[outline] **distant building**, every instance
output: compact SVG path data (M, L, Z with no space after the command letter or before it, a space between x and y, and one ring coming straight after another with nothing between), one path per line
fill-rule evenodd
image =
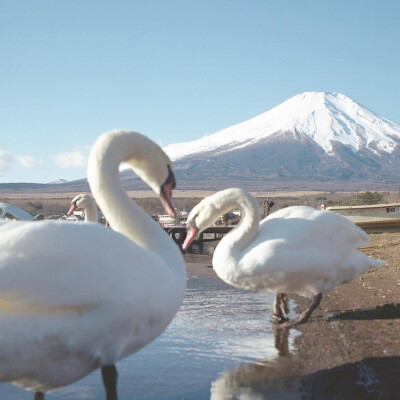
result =
M175 218L169 215L158 215L158 221L163 227L174 226L175 224Z
M62 219L68 222L77 222L84 221L84 216L83 212L79 212L79 214L75 214L75 212L69 216L63 216Z
M65 220L69 222L75 222L84 221L85 219L85 214L84 210L76 210L70 216L66 216L64 215L61 219ZM98 211L97 222L100 223L104 224L106 222L103 222L103 217L101 213L99 212Z
M179 225L186 225L187 219L189 214L191 210L191 208L186 207L179 212L178 217L178 221Z

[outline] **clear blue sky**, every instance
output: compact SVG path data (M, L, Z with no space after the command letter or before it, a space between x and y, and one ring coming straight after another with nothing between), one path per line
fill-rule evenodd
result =
M163 145L183 141L190 141L248 119L268 110L294 95L306 91L331 91L340 92L387 118L400 124L400 2L396 0L274 0L72 0L66 1L44 0L0 0L0 182L47 182L62 178L69 180L87 176L84 165L88 150L99 134L114 128L133 129L145 134Z

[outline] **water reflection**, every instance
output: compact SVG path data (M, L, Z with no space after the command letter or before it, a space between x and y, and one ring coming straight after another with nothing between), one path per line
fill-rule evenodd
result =
M157 399L168 400L185 398L190 400L214 398L218 399L241 398L228 396L221 388L223 386L227 388L238 387L239 377L247 380L250 387L264 377L264 371L267 363L281 355L288 355L295 331L291 329L290 336L275 339L270 317L273 299L273 295L269 293L245 291L231 287L215 277L204 276L190 278L184 304L171 325L157 340L134 355L118 363L120 399ZM98 371L73 385L55 391L46 396L47 400L66 399L104 399L104 394ZM1 384L0 389L0 398L24 400L34 398L31 394L7 384ZM277 351L276 344L282 349Z
M243 399L248 400L279 399L294 400L299 398L296 392L296 371L291 361L290 345L289 336L291 334L289 330L284 330L274 329L275 346L279 353L280 357L261 361L257 363L248 363L235 366L232 371L226 371L221 373L219 378L212 383L211 388L211 400L218 400Z
M210 400L263 400L267 399L276 400L296 400L302 397L296 393L297 380L295 376L295 371L291 372L292 366L290 360L280 360L279 362L267 361L264 365L252 364L246 364L242 366L235 367L234 371L222 373L220 377L212 383Z
M219 242L209 242L211 243L204 242L198 243L194 242L196 243L192 243L186 251L189 253L194 254L213 255L216 248Z

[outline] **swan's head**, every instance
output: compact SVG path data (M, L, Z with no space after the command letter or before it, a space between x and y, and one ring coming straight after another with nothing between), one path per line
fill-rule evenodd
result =
M144 156L129 160L125 160L139 177L146 182L155 193L159 195L161 202L166 213L167 213L175 218L176 214L172 197L172 191L176 186L176 182L171 161L161 148L153 142L146 138L151 142L150 151Z
M220 210L215 205L213 201L214 196L210 196L205 198L192 209L188 217L187 224L187 234L184 242L182 246L184 250L188 248L191 243L197 238L200 233L212 225L218 218L221 214Z
M92 197L90 195L86 194L79 194L72 199L70 208L66 215L69 216L77 209L89 207L94 201Z
M205 198L193 208L188 217L187 224L187 235L182 247L184 250L197 238L200 233L212 225L220 216L237 207L243 208L250 212L254 210L254 213L259 220L259 208L256 200L245 190L238 188L229 188L215 193L212 195Z
M120 191L120 183L118 166L122 162L129 164L138 177L148 184L155 193L160 196L165 211L170 215L175 216L175 212L172 197L172 190L175 186L175 179L171 162L169 158L161 148L154 142L145 136L137 132L125 130L114 130L105 133L98 138L93 147L88 162L88 181L96 200L102 202L101 197L109 190ZM106 181L109 188L105 188L104 181Z

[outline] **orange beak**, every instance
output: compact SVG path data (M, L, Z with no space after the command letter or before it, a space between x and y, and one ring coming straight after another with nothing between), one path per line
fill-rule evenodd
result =
M186 250L189 246L196 238L199 231L200 230L196 227L192 225L190 225L187 229L187 234L184 242L181 249Z
M77 209L77 207L76 203L72 203L70 208L66 215L69 216Z
M176 217L176 213L174 207L172 196L172 190L175 186L175 182L168 182L170 183L165 183L162 187L160 198L161 202L166 213L173 217Z
M168 176L166 180L162 186L161 187L160 195L160 199L165 211L172 217L176 217L176 214L172 198L172 189L175 188L176 184L174 175L169 165L167 166L168 170Z

